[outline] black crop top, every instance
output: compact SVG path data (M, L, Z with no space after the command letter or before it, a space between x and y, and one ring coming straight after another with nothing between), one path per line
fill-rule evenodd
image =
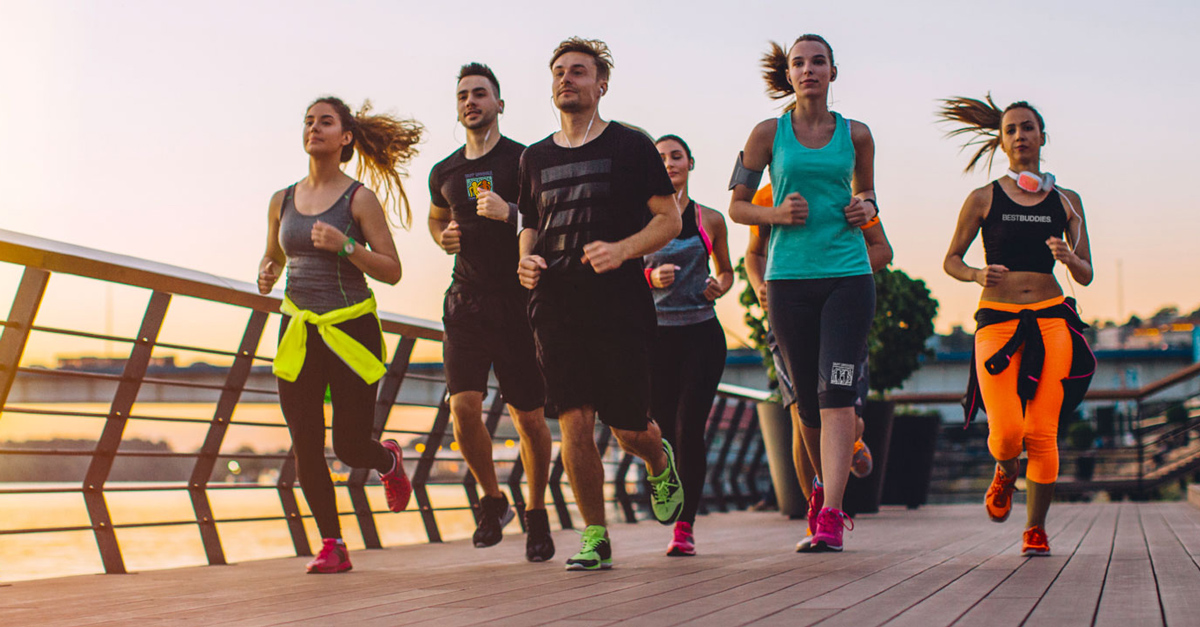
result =
M1015 203L996 180L993 184L993 195L990 209L981 229L985 252L985 258L988 265L1002 265L1013 271L1052 273L1055 261L1046 241L1052 237L1062 237L1067 225L1065 210L1059 192L1054 191L1036 205L1027 207Z

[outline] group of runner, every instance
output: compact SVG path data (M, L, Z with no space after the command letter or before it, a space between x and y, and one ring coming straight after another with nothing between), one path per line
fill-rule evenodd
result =
M527 560L545 562L556 554L544 497L551 461L550 417L560 423L562 460L585 526L580 550L565 561L568 570L601 570L613 566L603 496L605 473L593 434L598 417L623 449L645 461L653 517L674 527L667 555L695 555L693 528L706 474L705 424L725 363L725 339L712 304L734 284L723 215L690 199L687 182L695 161L686 140L674 134L653 140L640 129L600 118L598 107L608 88L613 59L602 41L570 38L551 55L552 97L560 114L561 130L527 147L502 135L498 123L505 106L496 74L479 62L462 66L456 88L458 121L466 130L466 144L433 167L429 177L431 237L455 262L444 304L444 363L456 441L482 492L474 546L494 546L517 513L499 486L482 411L492 369L520 437L520 457L529 482L524 514ZM872 273L892 260L874 193L874 143L868 126L828 110L828 89L838 75L830 45L818 35L803 35L788 50L773 44L762 65L771 96L789 101L783 115L757 124L734 167L729 218L753 228L745 266L769 318L782 386L793 401L795 467L809 500L808 531L797 551L840 551L850 519L841 508L848 476L870 473L871 457L861 439L868 335L876 303ZM398 442L373 439L374 401L385 358L374 299L363 275L395 285L402 271L388 225L390 211L406 229L412 218L400 177L423 130L417 123L351 109L329 96L308 107L303 134L310 174L271 198L267 247L259 272L259 290L267 294L288 267L276 372L302 487L324 541L307 572L332 573L351 569L324 454L326 388L331 396L333 451L348 466L379 470L390 510L404 511L412 493ZM1023 440L1029 451L1030 520L1024 552L1048 553L1043 524L1057 474L1056 413L1072 405L1059 385L1037 385L1038 378L1081 380L1080 363L1059 350L1081 325L1051 273L1057 260L1083 285L1091 281L1090 257L1079 196L1056 187L1038 168L1045 126L1033 107L1019 102L1001 112L989 101L947 100L944 116L992 139L975 158L1001 147L1009 158L1012 175L973 193L964 207L945 268L954 277L984 285L976 347L984 374L972 378L989 409L989 446L999 465L986 504L992 519L1007 519ZM961 256L982 229L989 267L969 269ZM356 150L366 187L340 170ZM770 165L770 187L758 190L763 169Z

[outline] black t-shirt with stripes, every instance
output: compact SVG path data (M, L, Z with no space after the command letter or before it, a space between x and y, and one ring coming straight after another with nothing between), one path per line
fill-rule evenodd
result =
M612 121L595 140L576 148L559 147L552 136L529 146L522 155L520 163L518 204L523 227L539 230L534 252L546 260L548 268L542 274L539 284L547 286L563 281L573 282L597 276L590 266L582 262L584 244L594 241L616 242L636 233L646 226L651 216L647 203L652 196L673 195L674 189L652 140L642 133ZM641 275L641 258L626 261L616 273Z

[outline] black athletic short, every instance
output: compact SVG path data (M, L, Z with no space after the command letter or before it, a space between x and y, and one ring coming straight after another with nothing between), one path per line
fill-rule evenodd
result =
M786 409L796 402L795 390L787 371L786 364L773 332L768 330L766 334L766 343L771 353L776 372L781 405ZM869 372L867 356L865 354L859 370L856 375L857 397L855 403L856 414L861 417L864 405L869 394Z
M493 366L504 400L521 411L530 411L543 406L545 398L544 384L538 366L533 339L526 312L528 296L526 290L480 291L453 282L445 294L443 321L444 327L443 358L448 390L451 395L467 391L487 392L488 372Z
M875 309L875 291L872 274L849 277L767 281L770 323L795 388L801 419L809 427L820 427L820 408L854 407L859 396L860 375L866 360L867 340Z
M529 308L539 363L546 383L548 415L556 415L563 410L592 406L596 411L598 419L608 426L641 432L647 428L650 397L650 353L657 322L652 296L640 271L629 276L602 275L585 281L560 281L553 285L541 285L532 292Z

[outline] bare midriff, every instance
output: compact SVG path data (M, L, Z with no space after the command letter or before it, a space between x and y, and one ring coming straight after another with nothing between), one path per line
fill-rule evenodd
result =
M1031 304L1055 298L1064 294L1054 275L1040 272L1010 271L1004 275L1000 285L984 288L980 300L1016 304Z

